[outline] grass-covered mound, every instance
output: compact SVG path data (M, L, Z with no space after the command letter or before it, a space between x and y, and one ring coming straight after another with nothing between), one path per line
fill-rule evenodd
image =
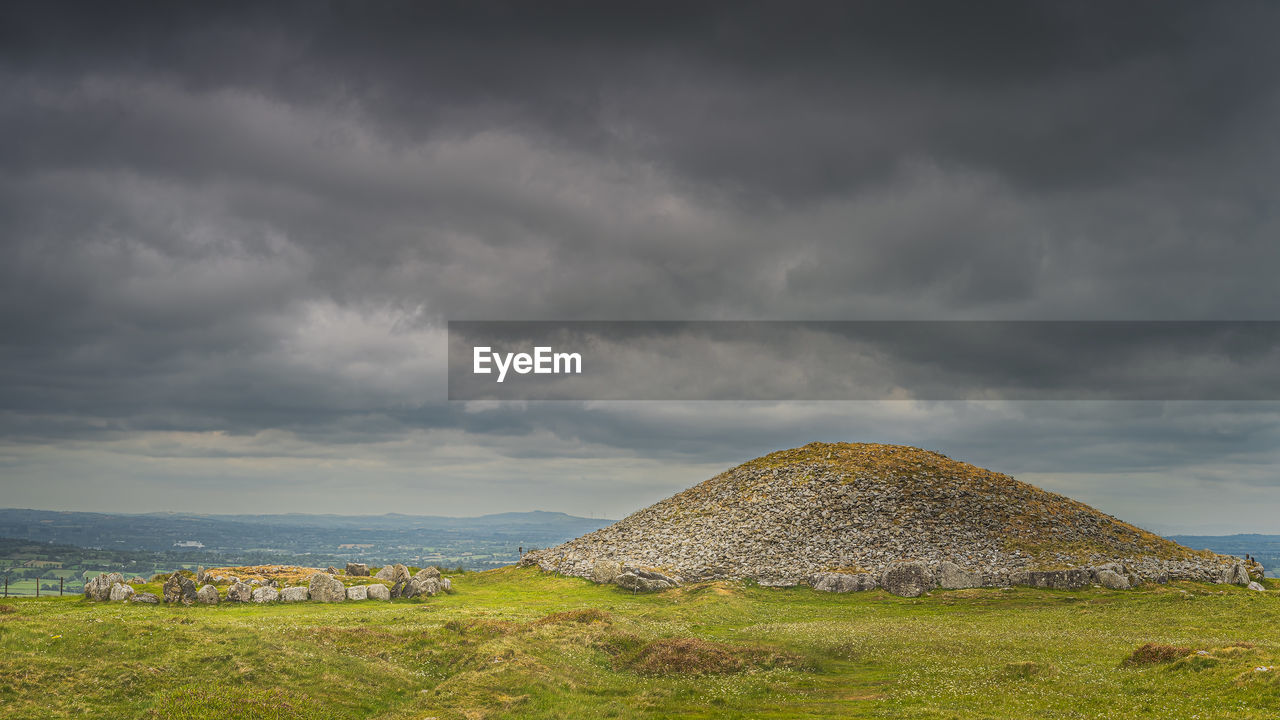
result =
M1112 718L1279 718L1280 602L1276 593L1193 583L1147 586L1135 591L1000 589L941 590L917 599L896 598L878 590L847 595L759 587L752 583L704 583L646 596L528 569L509 568L455 578L456 593L416 601L287 605L153 606L89 602L79 598L9 599L13 611L0 613L0 716L26 717L364 719L605 718ZM1151 642L1176 649L1171 660L1159 651L1155 662L1126 663Z

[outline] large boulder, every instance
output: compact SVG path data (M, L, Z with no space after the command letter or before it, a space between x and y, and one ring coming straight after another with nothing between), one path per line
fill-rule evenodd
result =
M118 573L102 573L88 582L84 585L84 593L87 598L92 600L103 601L109 600L112 589L117 583L121 583L124 579L122 575Z
M160 603L160 598L153 593L145 592L137 593L132 597L131 602L135 603L156 604Z
M863 591L875 589L878 585L876 578L871 573L853 573L826 572L815 574L811 579L811 585L814 590L825 592L843 593Z
M441 586L438 578L434 577L415 577L406 584L402 592L402 597L410 598L422 595L433 596L441 592Z
M252 593L252 601L258 603L267 603L277 601L280 597L280 593L274 587L266 586L255 589Z
M232 584L228 589L226 597L228 601L237 602L250 602L253 598L253 586L248 583L238 581Z
M355 601L368 599L368 591L367 586L361 586L357 585L346 588L346 599L349 600Z
M1247 589L1255 591L1265 591L1265 587L1256 581L1252 581L1247 585Z
M311 600L322 602L340 602L346 600L346 589L342 582L334 578L331 574L316 572L309 579L309 594Z
M413 579L439 579L441 576L439 569L433 566L429 566L420 570L413 577Z
M309 591L307 587L296 586L298 587L287 587L280 590L280 600L287 603L308 601L309 597Z
M349 576L369 576L368 565L363 563L348 562L346 565L346 574Z
M621 588L638 592L653 592L665 590L679 586L679 579L656 571L636 568L623 568L622 572L614 579L614 584Z
M982 583L982 578L980 574L966 571L954 562L944 561L938 565L938 585L945 589L962 589L980 587Z
M196 602L203 604L210 604L215 605L219 603L220 599L219 594L216 587L211 584L205 584L196 592Z
M616 578L622 571L622 565L615 561L602 560L594 563L592 567L590 579L596 583L605 584L613 583Z
M367 599L376 600L391 600L390 590L387 586L379 583L366 586Z
M382 579L390 580L393 583L404 583L411 579L411 575L407 567L402 564L394 564L388 568L384 568L380 571L378 576ZM386 577L382 577L384 573L387 573Z
M918 597L934 587L934 578L928 567L924 563L913 561L892 563L884 569L880 581L881 587L892 594L903 597Z
M122 583L115 583L110 590L109 601L125 601L130 599L135 593L134 589L129 585Z
M194 581L178 572L174 572L163 586L163 597L165 602L170 603L179 602L190 605L195 601L196 589Z
M1097 580L1099 584L1106 588L1114 590L1126 590L1131 589L1129 578L1110 569L1103 569L1097 573Z

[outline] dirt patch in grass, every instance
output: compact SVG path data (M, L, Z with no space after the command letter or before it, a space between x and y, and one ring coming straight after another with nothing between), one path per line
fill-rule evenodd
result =
M669 638L648 642L634 651L620 655L614 664L642 675L658 675L685 674L694 675L735 673L751 669L764 669L795 666L799 664L799 657L786 653L767 649L736 646L693 638Z
M16 612L16 607L10 605L4 604L0 604L0 614L12 613Z
M532 622L531 625L545 625L577 623L581 624L602 623L612 623L612 617L610 613L596 608L583 608L568 611L553 613Z
M1191 648L1151 642L1145 644L1134 650L1132 654L1122 662L1122 666L1140 666L1153 665L1173 662L1193 652Z

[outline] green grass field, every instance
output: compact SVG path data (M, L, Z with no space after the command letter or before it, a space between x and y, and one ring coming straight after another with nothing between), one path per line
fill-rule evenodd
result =
M40 717L431 718L1079 718L1280 718L1280 593L1181 583L1132 591L963 590L904 600L879 591L842 596L741 584L698 585L648 597L523 568L455 576L456 593L415 602L175 607L95 603L76 598L9 599L0 610L0 717ZM1147 664L1124 664L1138 647L1151 641L1175 646Z

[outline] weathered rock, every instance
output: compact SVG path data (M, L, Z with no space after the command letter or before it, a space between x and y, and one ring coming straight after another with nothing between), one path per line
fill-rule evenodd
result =
M1132 588L1127 577L1109 569L1104 569L1097 573L1098 583L1106 588L1114 590L1127 590Z
M194 581L178 572L174 572L163 586L163 597L165 602L169 603L180 602L184 604L192 604L195 600L196 587Z
M310 599L319 602L340 602L346 600L346 589L342 582L327 573L315 573L309 579L309 591Z
M204 586L202 585L208 584L208 580L207 575L205 570L202 566L198 566L196 573L195 582L199 585Z
M111 591L115 584L123 582L123 576L118 573L102 573L97 576L85 584L84 593L87 598L98 601L105 601L110 599Z
M399 584L398 594L394 587L391 593L393 597L411 598L421 596L434 596L440 592L440 584L438 579L432 577L416 578L416 577L406 582Z
M1020 571L1010 574L1011 584L1054 589L1075 589L1085 587L1093 582L1095 574L1093 570L1086 568L1074 568L1062 570L1027 571Z
M258 579L254 578L249 580L248 584L255 587L259 586L263 583Z
M604 584L612 583L622 571L622 566L619 562L607 560L602 560L593 564L589 579L597 583Z
M122 583L115 583L110 590L109 601L125 601L130 599L135 594L135 590L129 585Z
M256 588L252 593L252 601L258 603L267 603L277 601L280 597L280 593L275 588L267 586Z
M377 583L366 586L366 590L367 598L373 600L390 600L391 596L389 588L381 583Z
M394 573L394 565L388 565L382 567L373 575L376 579L385 580L392 580Z
M885 570L880 579L881 587L892 594L904 597L917 597L925 593L935 585L932 574L929 569L924 563L914 561L891 563Z
M341 573L337 568L333 566L329 566L326 570L326 574L327 573L331 575L336 575Z
M280 590L280 600L287 603L294 602L301 602L309 600L309 591L307 587L287 587Z
M448 593L452 593L453 591L450 578L443 577L439 579L440 589L443 592Z
M439 569L433 566L428 566L428 567L420 569L419 572L413 575L413 579L437 579L441 577Z
M145 592L137 593L132 597L131 602L134 603L157 604L160 602L160 598L153 593Z
M947 589L961 589L979 587L982 583L982 578L979 574L966 571L954 562L944 561L938 565L938 580L940 587Z
M211 584L205 584L196 592L196 602L204 604L218 604L220 600L219 594L216 587Z
M362 563L348 562L346 565L346 574L349 576L369 576L368 564Z
M1243 563L1236 563L1232 568L1232 575L1230 579L1231 584L1246 586L1253 581L1249 574L1247 566Z
M678 587L680 583L678 578L666 575L657 571L637 568L624 568L614 580L614 584L621 588L635 592L655 592Z
M816 574L811 580L812 587L816 590L826 592L842 593L872 590L878 586L878 581L871 573L848 573L826 572Z
M253 593L253 586L245 582L234 582L228 589L226 596L227 600L233 602L251 602Z
M141 577L136 576L128 581L128 584L145 584L146 580Z
M368 599L368 590L367 586L361 586L357 585L346 588L346 599L354 601Z
M1247 589L1255 591L1265 591L1265 587L1256 581L1252 581L1247 585Z

